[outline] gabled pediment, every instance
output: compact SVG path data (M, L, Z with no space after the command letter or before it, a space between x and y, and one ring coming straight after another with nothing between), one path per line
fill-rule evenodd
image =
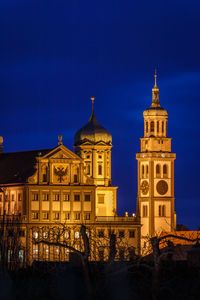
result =
M59 146L55 148L45 155L41 157L42 161L44 159L70 159L77 160L81 161L82 159L77 155L63 145L59 145Z

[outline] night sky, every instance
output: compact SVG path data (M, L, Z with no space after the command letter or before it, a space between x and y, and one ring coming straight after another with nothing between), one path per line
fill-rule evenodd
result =
M168 134L172 139L172 151L178 155L175 164L175 189L177 221L195 230L200 224L200 178L200 124L199 120L200 100L200 1L166 0L159 1L107 0L96 1L58 0L10 0L0 2L0 98L1 104L0 133L4 138L4 151L15 151L56 147L58 134L63 134L63 144L73 151L73 139L75 132L88 121L91 111L91 96L95 96L95 113L99 122L112 133L113 140L112 163L112 174L113 184L119 186L118 195L118 213L123 214L127 210L131 213L135 211L137 191L137 166L135 156L140 148L140 139L143 135L143 112L151 103L154 69L158 68L158 85L160 89L160 103L169 112Z

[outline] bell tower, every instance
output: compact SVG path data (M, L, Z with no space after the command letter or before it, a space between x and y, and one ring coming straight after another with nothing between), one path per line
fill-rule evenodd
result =
M157 85L157 75L155 72L155 83L152 92L152 103L150 107L143 112L144 122L144 137L141 138L141 152L135 155L138 162L138 204L140 217L142 226L141 229L141 238L142 248L146 239L162 232L170 232L176 229L176 214L174 208L174 161L177 155L171 152L171 138L167 136L167 128L168 112L161 107L159 97L159 89Z

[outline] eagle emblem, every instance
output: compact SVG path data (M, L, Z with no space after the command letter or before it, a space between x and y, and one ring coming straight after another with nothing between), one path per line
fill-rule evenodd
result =
M63 177L67 175L67 168L64 169L64 167L57 167L59 168L54 167L54 173L57 177L58 175L58 179L60 183L64 181Z

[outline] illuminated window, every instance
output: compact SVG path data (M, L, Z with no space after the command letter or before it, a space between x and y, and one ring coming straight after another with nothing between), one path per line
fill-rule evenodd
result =
M43 193L42 196L42 200L44 201L48 201L49 199L49 194L47 193Z
M157 131L159 134L159 121L157 121Z
M102 175L102 165L100 163L98 166L98 175Z
M71 238L70 237L70 232L68 231L67 230L64 234L64 238L67 239Z
M63 201L70 201L70 195L68 193L64 193L63 196Z
M147 205L143 205L143 217L147 217L148 215L148 206Z
M135 238L135 230L129 230L129 238Z
M156 166L156 175L157 177L160 176L160 165L158 163Z
M74 219L76 220L80 220L80 212L75 212L74 215Z
M65 212L64 215L64 219L66 220L70 220L70 212Z
M165 217L166 215L166 206L164 205L159 205L158 210L159 208L159 217Z
M86 174L89 175L90 175L90 164L87 164L86 167Z
M74 183L77 183L78 181L78 175L76 174L74 174Z
M8 258L8 263L13 262L13 251L12 250L8 250L8 256L7 260Z
M148 122L146 122L146 133L148 133Z
M91 213L85 213L84 216L85 221L86 220L90 220L91 215L89 214Z
M32 193L32 201L38 201L39 200L39 196L38 193Z
M150 124L150 131L151 133L154 132L154 121L151 121Z
M60 213L58 212L54 212L53 215L53 219L55 220L59 220L60 218Z
M59 260L60 250L58 246L54 246L54 253L53 251L54 255L54 259L56 260Z
M45 260L49 260L49 245L44 244L43 247L43 259Z
M98 194L98 203L100 204L104 204L104 196L106 195L102 194Z
M74 235L75 239L79 239L80 237L80 232L78 231L76 231Z
M42 217L44 220L48 220L49 218L49 212L44 212L42 213Z
M37 211L33 211L32 214L32 219L36 219L34 220L39 219L39 212Z
M33 231L33 237L34 239L38 239L39 235L39 232L37 231Z
M19 263L23 263L24 261L24 253L25 253L23 249L20 249L19 252L19 257L18 255L19 259Z
M20 192L18 195L18 201L22 201L22 194Z
M148 177L149 170L148 169L148 165L146 165L146 174Z
M164 121L162 121L162 133L164 133Z
M60 194L58 193L54 193L53 196L53 201L59 201L60 199Z
M80 194L75 194L74 197L74 201L80 201Z
M33 258L34 260L38 260L39 252L39 245L37 244L33 244Z
M83 199L87 202L90 202L90 194L85 194L85 199Z
M165 163L163 166L163 176L166 177L168 176L167 167L167 165Z

